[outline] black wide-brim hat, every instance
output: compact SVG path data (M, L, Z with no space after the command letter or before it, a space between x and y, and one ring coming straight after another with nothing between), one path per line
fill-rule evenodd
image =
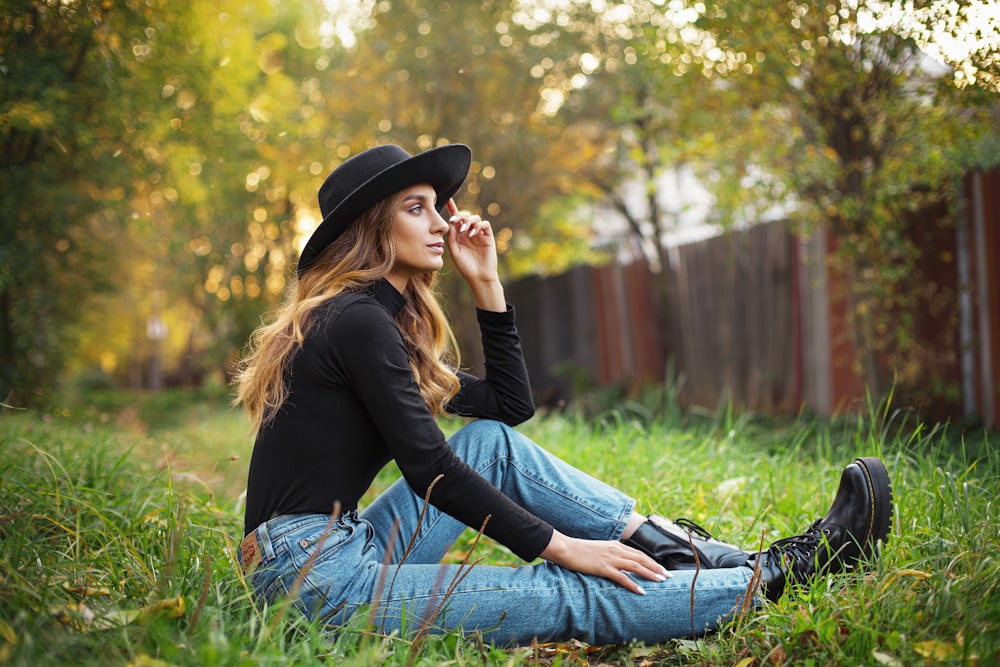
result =
M440 146L412 156L399 146L389 144L371 148L348 159L331 172L319 190L318 197L322 220L308 240L299 258L297 272L299 276L316 260L323 250L336 240L361 214L385 198L411 186L427 183L436 191L438 208L442 210L465 181L471 162L471 151L468 146L457 144Z

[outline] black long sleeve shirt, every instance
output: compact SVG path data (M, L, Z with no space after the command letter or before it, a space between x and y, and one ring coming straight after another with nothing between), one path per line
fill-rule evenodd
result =
M429 499L434 506L477 530L489 514L486 533L527 561L538 556L551 539L552 527L515 503L456 457L422 397L409 364L409 355L394 318L405 304L405 298L384 279L363 292L340 294L322 306L318 320L293 359L289 377L289 397L271 422L258 432L250 464L246 498L245 533L273 517L290 514L313 513L331 514L336 500L344 511L354 509L378 472L393 458L412 490L422 498L435 478L442 474ZM534 409L512 308L504 314L477 310L485 357L485 378L459 372L460 392L449 402L448 410L463 416L495 419L513 425L532 416Z

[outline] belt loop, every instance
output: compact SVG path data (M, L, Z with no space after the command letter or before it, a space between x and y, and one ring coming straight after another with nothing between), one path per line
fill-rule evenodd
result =
M259 526L256 530L260 544L263 550L263 557L266 562L275 558L275 554L272 542L269 536L268 525L266 522Z

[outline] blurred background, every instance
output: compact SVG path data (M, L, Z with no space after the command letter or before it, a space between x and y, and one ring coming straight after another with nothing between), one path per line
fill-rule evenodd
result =
M315 194L324 177L347 156L388 141L415 152L453 141L473 149L473 169L457 200L494 223L508 298L515 305L538 402L553 408L595 393L619 400L649 391L689 409L730 404L777 416L807 409L825 417L889 397L934 419L959 419L996 427L1000 406L1000 9L995 1L920 2L721 0L524 0L191 0L1 0L0 5L0 402L16 407L83 399L97 391L130 395L172 388L225 393L235 359L291 281L300 248L319 219ZM471 301L447 266L440 286L469 368L480 365Z

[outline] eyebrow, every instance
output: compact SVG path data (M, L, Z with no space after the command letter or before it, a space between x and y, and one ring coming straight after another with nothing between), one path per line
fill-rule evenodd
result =
M429 198L425 195L420 193L413 193L408 195L404 198L403 202L407 202L412 200L416 200L425 203L429 202Z

